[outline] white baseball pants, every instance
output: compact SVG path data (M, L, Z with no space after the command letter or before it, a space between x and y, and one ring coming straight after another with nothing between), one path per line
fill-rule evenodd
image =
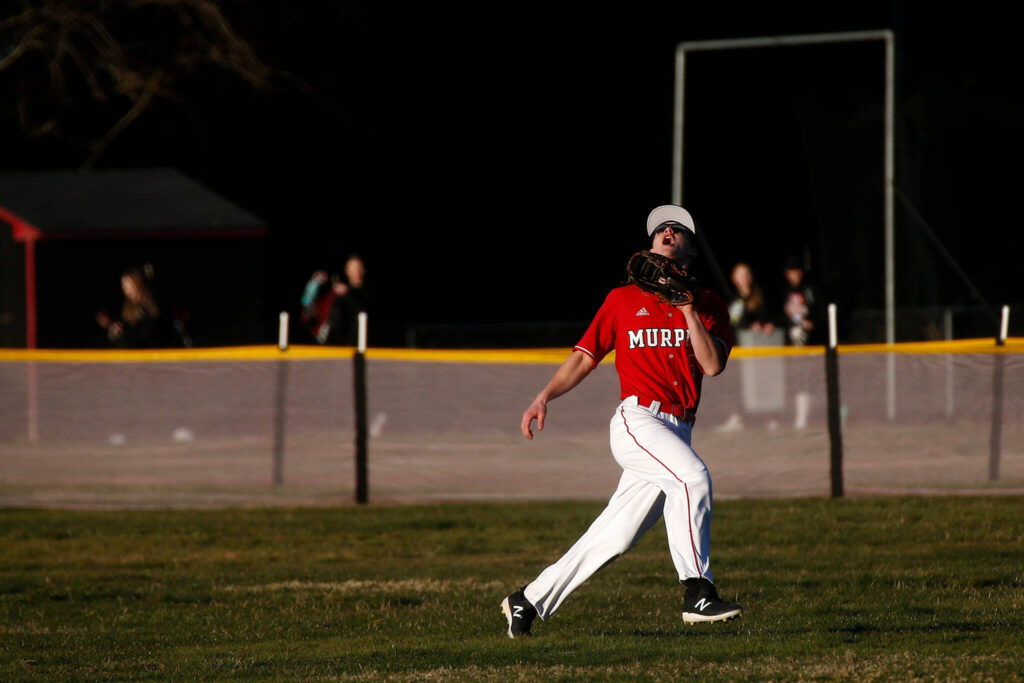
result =
M680 581L698 576L712 580L709 563L712 487L707 467L690 446L691 425L672 415L640 406L635 396L626 398L618 407L610 423L610 443L613 456L623 470L618 486L605 509L566 554L525 587L525 595L543 620L554 613L568 595L599 569L633 547L664 513L670 553Z

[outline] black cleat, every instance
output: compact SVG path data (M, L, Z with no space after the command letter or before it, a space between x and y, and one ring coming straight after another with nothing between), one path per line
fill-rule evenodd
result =
M691 624L710 622L727 621L741 616L743 611L740 605L723 601L719 597L713 584L705 578L698 578L685 580L686 590L682 616L685 623Z
M524 593L521 588L508 596L501 602L501 609L508 622L508 637L515 638L531 635L530 629L534 620L537 616L537 611L525 597Z

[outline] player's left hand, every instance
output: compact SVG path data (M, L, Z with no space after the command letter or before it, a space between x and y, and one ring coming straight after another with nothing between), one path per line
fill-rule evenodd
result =
M656 295L660 300L676 306L680 306L693 303L696 281L681 264L661 254L646 250L633 254L627 265L627 280L646 291Z

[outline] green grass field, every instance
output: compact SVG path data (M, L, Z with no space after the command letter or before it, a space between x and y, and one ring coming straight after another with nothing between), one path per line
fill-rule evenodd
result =
M195 511L0 511L0 680L235 679L447 680L886 679L1003 680L1024 675L1024 499L1012 497L719 501L714 511L713 564L722 596L744 604L745 618L724 624L686 626L680 618L682 591L675 581L660 523L630 553L606 568L571 596L551 621L535 623L533 639L509 640L498 605L505 593L526 582L571 544L603 506L580 503L495 504Z

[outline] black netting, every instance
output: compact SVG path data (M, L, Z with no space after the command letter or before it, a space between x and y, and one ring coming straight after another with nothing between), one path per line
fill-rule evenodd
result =
M354 426L352 358L342 355L333 359L140 362L0 362L0 499L4 505L167 505L349 502L354 490ZM548 363L426 361L374 359L372 352L367 363L370 501L495 498L608 498L620 473L608 450L608 422L619 399L615 368L605 363L571 393L551 402L546 429L530 443L519 434L521 413L556 368ZM1018 354L842 353L840 362L845 484L847 493L1024 489L1024 356ZM717 497L829 495L830 479L824 359L820 354L732 358L725 374L707 379L692 444L709 465Z

